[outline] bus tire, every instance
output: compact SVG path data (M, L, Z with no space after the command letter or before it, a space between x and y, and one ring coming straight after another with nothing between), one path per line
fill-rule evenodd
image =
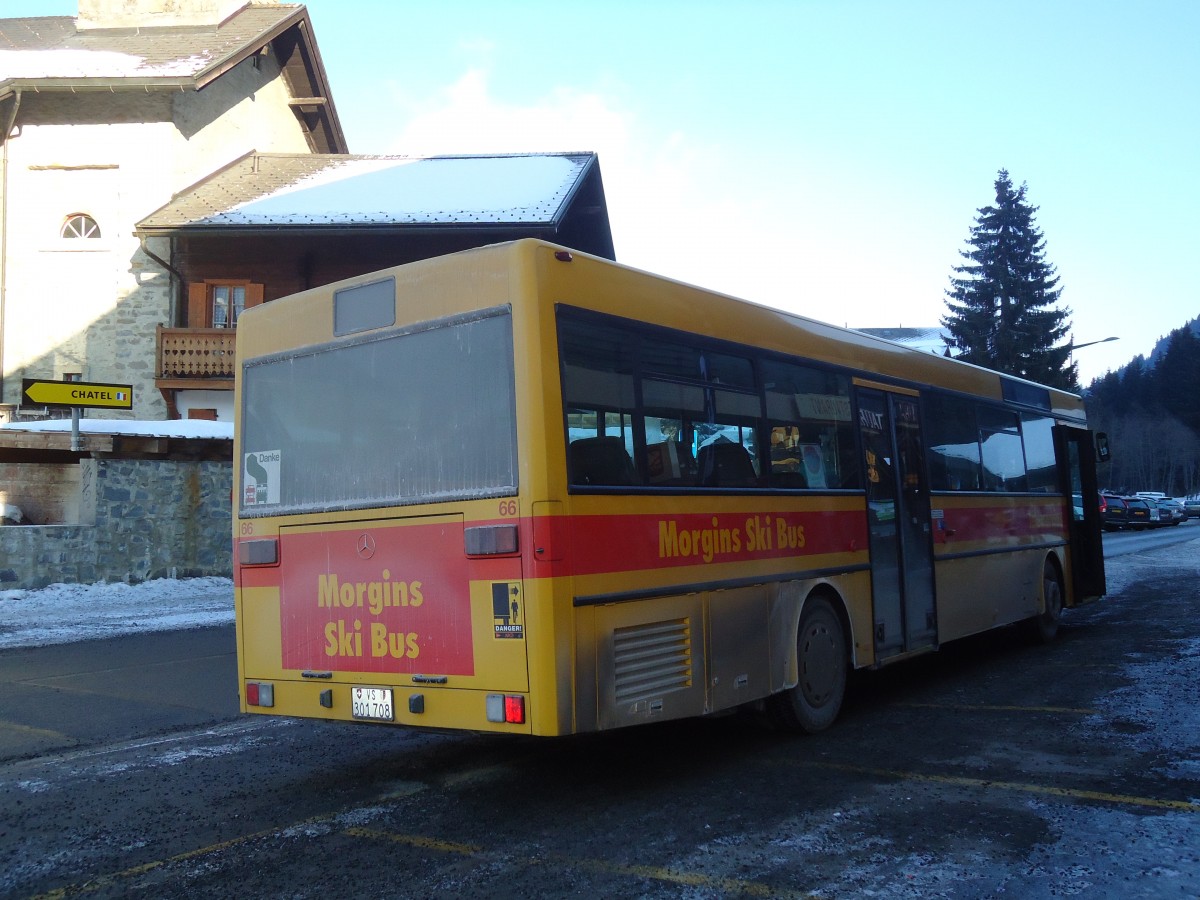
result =
M1023 623L1026 636L1032 643L1045 644L1054 640L1058 633L1063 607L1063 588L1057 567L1048 560L1044 565L1042 584L1043 611Z
M798 680L796 686L768 698L768 713L773 724L783 730L808 733L816 733L829 727L838 716L844 699L847 682L848 654L843 623L828 599L819 596L809 598L803 610L797 636L797 660Z

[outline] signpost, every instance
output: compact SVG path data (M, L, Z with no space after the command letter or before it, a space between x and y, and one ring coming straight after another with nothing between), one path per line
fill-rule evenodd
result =
M132 385L99 383L79 381L56 381L23 379L23 399L26 404L59 408L96 408L132 410Z
M67 379L62 381L22 379L22 404L59 408L70 408L72 412L71 450L78 453L82 448L79 427L79 409L84 408L95 408L125 410L133 410L133 394L131 385L88 382Z

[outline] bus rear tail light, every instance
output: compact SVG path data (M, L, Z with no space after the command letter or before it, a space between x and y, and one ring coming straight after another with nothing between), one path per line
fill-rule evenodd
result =
M464 531L465 553L470 556L503 555L517 553L519 545L517 525L513 524L467 527Z
M487 719L490 722L512 724L524 724L525 718L524 697L519 695L505 695L489 694L486 699Z
M246 702L248 706L269 707L274 707L273 683L246 682L245 688Z
M269 539L260 539L244 540L238 543L238 555L239 563L244 566L267 565L275 565L279 563L278 540L270 537Z

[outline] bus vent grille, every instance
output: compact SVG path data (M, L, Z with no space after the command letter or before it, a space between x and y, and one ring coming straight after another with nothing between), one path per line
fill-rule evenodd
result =
M614 666L616 699L618 704L656 696L690 687L692 682L692 655L690 625L687 617L669 621L619 628L614 631Z

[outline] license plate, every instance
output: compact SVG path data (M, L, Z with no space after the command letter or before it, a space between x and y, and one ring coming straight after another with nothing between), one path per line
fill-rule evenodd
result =
M355 686L352 690L352 716L357 719L380 721L394 721L393 689L362 687Z

